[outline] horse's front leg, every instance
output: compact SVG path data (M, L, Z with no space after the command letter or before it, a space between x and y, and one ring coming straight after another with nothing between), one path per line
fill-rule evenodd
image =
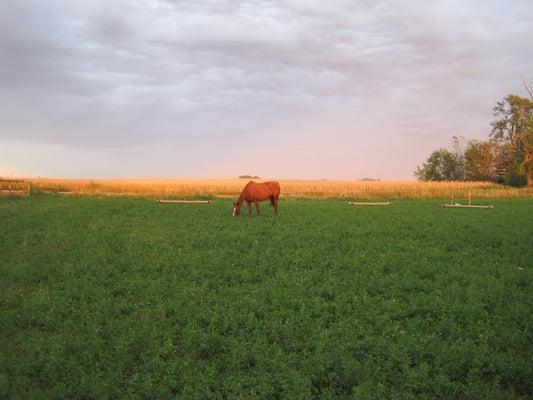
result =
M258 216L260 215L259 202L255 202L256 210Z
M253 216L252 215L252 209L251 202L247 202L249 213L249 217Z

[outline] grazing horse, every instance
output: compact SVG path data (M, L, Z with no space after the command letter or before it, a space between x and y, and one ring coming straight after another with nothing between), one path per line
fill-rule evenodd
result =
M236 203L234 203L233 214L234 217L239 216L241 211L241 207L244 202L248 203L249 216L252 216L252 211L251 202L255 203L257 215L260 215L259 205L259 201L270 200L276 215L278 215L278 203L280 192L280 186L278 182L272 182L258 183L249 181L245 186Z

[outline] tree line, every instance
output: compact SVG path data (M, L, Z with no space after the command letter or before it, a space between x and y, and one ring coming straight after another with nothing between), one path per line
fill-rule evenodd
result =
M415 174L416 178L423 181L454 181L458 180L471 181L490 181L515 186L524 186L528 184L533 184L533 85L529 83L523 83L530 98L521 97L516 95L509 95L497 102L493 110L493 119L488 140L473 139L466 142L464 138L453 136L452 145L449 149L441 148L432 152L424 164L417 167Z

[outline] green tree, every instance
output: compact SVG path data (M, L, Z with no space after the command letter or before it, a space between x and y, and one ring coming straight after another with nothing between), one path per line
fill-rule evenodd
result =
M419 180L426 181L442 181L461 180L464 178L463 161L455 154L446 149L441 148L432 152L425 163L422 164L422 166L418 166L414 176Z
M533 99L529 99L514 95L509 95L497 103L493 110L493 115L494 119L491 124L492 128L490 135L492 139L500 143L505 150L502 154L502 163L506 173L506 183L519 186L527 184L528 173L531 177L532 157L533 127Z

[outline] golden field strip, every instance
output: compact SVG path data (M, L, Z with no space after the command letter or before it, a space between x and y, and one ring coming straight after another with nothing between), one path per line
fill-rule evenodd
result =
M310 198L450 198L460 199L468 197L468 191L475 197L491 198L512 197L533 197L533 188L514 188L487 182L429 182L407 181L328 181L294 180L277 180L281 184L282 196ZM31 188L31 193L47 193L64 194L150 196L166 198L195 197L230 197L237 196L248 181L244 179L129 179L125 180L111 179L94 180L84 179L22 178L16 178ZM0 178L1 189L5 189L7 183L13 178ZM253 180L259 182L265 180Z

